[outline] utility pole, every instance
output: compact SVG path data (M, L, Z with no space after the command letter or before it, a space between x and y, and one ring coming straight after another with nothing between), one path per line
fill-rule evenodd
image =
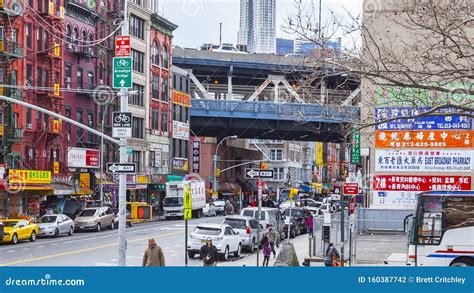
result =
M224 24L220 23L220 45L222 45L222 25Z
M119 249L118 266L126 266L126 252L127 248L126 231L126 174L120 174L119 187L119 216L118 239L119 244L118 251ZM121 36L128 36L129 32L128 7L128 0L125 0L123 9L124 13L124 20L121 29ZM120 112L126 112L128 107L128 89L122 88L119 93L120 99L120 106L121 104ZM120 163L127 163L127 139L121 137L120 142Z
M260 222L261 214L262 196L262 192L263 194L262 187L263 183L261 181L260 172L261 174L261 170L259 167L259 172L257 184L258 186L258 197L257 202L258 200L257 220L258 224L257 231L257 267L259 267L259 259L260 247L259 247L261 239L260 238Z

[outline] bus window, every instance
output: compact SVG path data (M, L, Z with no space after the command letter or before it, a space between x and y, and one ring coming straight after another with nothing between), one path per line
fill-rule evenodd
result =
M445 224L444 230L453 229L459 228L470 227L474 226L474 197L458 198L460 197L452 197L447 200L445 206L443 210L443 216Z
M437 245L440 243L442 235L442 217L443 205L444 199L440 197L425 197L422 202L421 217L418 223L418 243L426 245Z

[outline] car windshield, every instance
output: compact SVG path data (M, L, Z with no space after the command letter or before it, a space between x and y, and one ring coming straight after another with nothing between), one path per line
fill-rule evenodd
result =
M220 47L220 45L214 45L213 44L212 49L219 49Z
M244 210L243 215L244 216L253 217L251 218L256 218L257 214L257 213L252 210ZM265 220L265 213L263 212L261 212L260 216L260 220Z
M5 221L7 222L2 222L5 226L6 227L15 227L18 223L20 221Z
M223 201L215 201L214 204L216 206L225 206L225 202Z
M220 228L206 227L196 227L194 231L194 233L200 235L204 235L217 236L221 234L221 230Z
M293 209L291 211L291 216L293 217L297 217L299 218L304 217L304 212L303 210ZM286 216L290 216L290 209L286 209L283 214Z
M183 205L183 198L181 197L166 197L164 200L164 206L179 206Z
M244 219L225 219L224 224L228 224L230 226L235 229L246 229L246 220Z
M55 216L45 216L41 217L38 221L38 223L52 223L56 222L56 218L58 217Z
M81 217L89 217L94 216L97 212L99 210L95 209L84 209L86 210L82 210L78 216Z

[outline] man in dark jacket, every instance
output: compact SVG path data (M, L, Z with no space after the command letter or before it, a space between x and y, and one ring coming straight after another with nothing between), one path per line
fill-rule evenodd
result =
M325 259L324 260L325 266L334 266L335 262L337 262L340 258L339 252L338 252L333 243L330 243L326 251Z
M212 238L208 237L206 241L206 244L201 247L200 252L200 257L203 261L203 265L208 267L212 266L216 266L216 265L218 258L218 253L217 249L212 243Z
M143 257L142 266L165 266L165 260L163 252L160 246L158 246L153 238L152 238L148 240L148 245L147 249L146 249Z

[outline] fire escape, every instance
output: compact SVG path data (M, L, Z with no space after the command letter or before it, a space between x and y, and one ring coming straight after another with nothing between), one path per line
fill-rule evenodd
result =
M22 44L18 44L18 35L22 27L23 6L19 5L14 5L11 1L2 1L3 5L0 8L0 83L4 85L0 87L0 95L3 95L21 100L23 97L23 93L21 89L17 87L18 83L18 71L21 71L21 66L22 62L17 59L23 56ZM1 108L3 121L0 121L3 125L0 126L2 131L0 149L0 163L6 163L9 169L19 166L20 154L13 151L13 145L21 141L23 132L17 125L17 117L20 110L18 106L10 103L5 103L1 102Z
M47 69L47 80L42 87L38 87L36 91L36 101L37 105L56 113L64 114L62 83L64 72L64 61L63 57L64 47L63 41L64 37L64 7L61 1L49 1L48 10L40 11L41 20L44 26L49 27L53 34L49 34L43 41L46 49L38 52L36 59L37 64ZM50 170L56 173L68 173L67 162L67 142L61 120L43 114L43 119L37 121L37 129L35 141L35 148L39 151L40 157L37 167L43 170ZM59 170L54 170L54 162L60 162L59 166Z

